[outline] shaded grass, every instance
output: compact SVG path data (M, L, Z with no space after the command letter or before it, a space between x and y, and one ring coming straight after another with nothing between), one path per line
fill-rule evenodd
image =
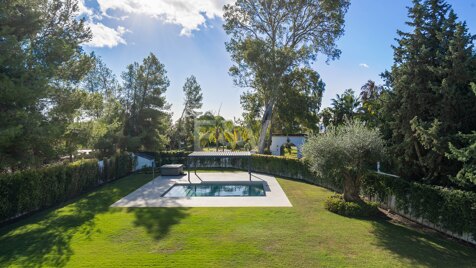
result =
M313 267L317 266L404 267L414 266L445 267L470 267L476 263L476 249L462 245L439 236L425 234L382 220L367 220L348 218L325 211L323 201L333 193L322 188L300 182L278 179L294 206L290 208L109 208L112 203L149 181L151 176L147 174L129 176L107 185L61 208L48 210L6 227L0 229L0 267L13 265L24 267L47 266L98 267L151 266L185 266L189 267L214 266L270 266Z

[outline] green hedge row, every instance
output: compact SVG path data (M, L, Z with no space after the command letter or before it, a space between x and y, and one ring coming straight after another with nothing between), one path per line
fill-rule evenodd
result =
M104 160L104 166L101 170L96 159L82 160L66 164L61 163L49 165L41 168L21 171L5 174L0 174L0 222L55 205L68 200L82 193L87 190L106 182L127 175L132 170L132 159L126 154L110 157L112 158Z
M395 196L396 206L399 209L412 216L417 218L421 217L444 229L458 234L469 233L476 239L476 193L471 192L412 182L399 178L375 174L367 177L363 184L363 190L366 195L373 196L383 202L391 195Z

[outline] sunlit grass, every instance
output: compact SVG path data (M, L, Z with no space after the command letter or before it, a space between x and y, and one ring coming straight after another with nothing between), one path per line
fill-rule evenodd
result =
M110 204L152 179L150 174L130 176L107 185L63 207L43 212L11 225L0 229L0 267L12 266L27 267L35 266L108 267L147 266L191 267L208 266L242 266L251 267L274 266L294 267L337 266L382 267L414 266L469 267L476 263L476 250L438 236L432 236L381 220L364 220L343 217L326 211L322 202L331 194L328 190L300 182L278 179L293 205L291 208L138 208L132 209L110 208Z

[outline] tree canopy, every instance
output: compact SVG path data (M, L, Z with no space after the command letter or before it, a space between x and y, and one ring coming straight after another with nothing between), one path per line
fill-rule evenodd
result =
M323 179L331 180L339 184L343 185L343 196L345 201L360 201L360 185L365 176L370 172L370 167L382 158L384 153L384 142L378 130L369 128L362 122L355 121L349 121L341 125L329 127L325 133L310 136L308 140L304 145L303 150L304 157L309 161L311 170Z

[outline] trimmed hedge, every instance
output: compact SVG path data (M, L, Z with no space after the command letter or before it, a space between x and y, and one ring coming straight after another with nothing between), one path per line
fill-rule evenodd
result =
M421 217L442 228L460 235L464 233L470 233L476 240L476 193L473 192L417 183L398 178L374 174L367 177L363 184L363 190L366 195L375 197L383 203L391 195L395 196L397 208L405 213L417 218Z
M100 170L97 160L90 159L86 160L80 160L69 164L59 163L50 165L37 169L33 169L4 174L0 174L0 222L15 218L32 212L58 204L79 195L85 191L108 181L127 175L132 170L132 159L126 154L110 157L112 158L104 160L104 168Z

